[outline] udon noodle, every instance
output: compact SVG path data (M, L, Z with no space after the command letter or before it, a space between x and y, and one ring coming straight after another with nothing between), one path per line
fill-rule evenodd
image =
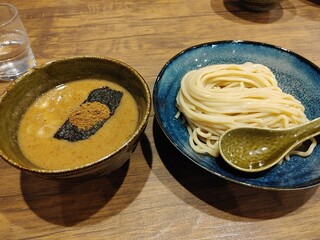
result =
M304 112L304 106L296 99L291 95L283 92L278 86L277 80L269 68L260 64L254 64L249 62L242 64L228 64L212 65L188 72L182 79L180 89L176 98L176 103L179 113L183 114L187 122L187 126L189 134L189 142L193 150L199 153L206 153L214 157L219 156L219 151L218 142L220 137L226 130L237 127L257 127L275 129L289 128L309 121ZM294 154L302 156L307 156L311 154L316 144L316 140L312 138L310 147L305 151L294 150L289 154ZM285 158L289 159L289 155Z

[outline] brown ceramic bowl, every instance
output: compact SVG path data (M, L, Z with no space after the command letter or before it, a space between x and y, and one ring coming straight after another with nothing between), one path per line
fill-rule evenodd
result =
M1 138L0 145L0 155L3 160L24 172L46 178L62 178L85 177L98 176L108 174L122 166L130 157L146 127L151 107L151 97L149 89L146 83L139 73L131 67L126 64L114 59L95 57L76 57L65 59L57 60L35 68L12 83L0 98L0 134ZM116 82L128 90L134 97L139 107L139 118L137 127L133 135L120 148L103 158L73 169L53 170L48 170L40 168L34 165L24 156L19 147L17 134L21 118L25 111L33 102L37 98L44 93L58 85L82 78L94 78L107 79Z
M246 8L247 9L254 11L269 11L275 8L279 5L280 1L281 0L239 0L240 5Z

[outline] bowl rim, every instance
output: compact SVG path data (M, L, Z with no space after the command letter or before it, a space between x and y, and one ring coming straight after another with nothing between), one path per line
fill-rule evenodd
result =
M120 65L124 67L134 74L140 82L146 94L147 99L146 104L146 111L136 129L132 135L122 145L112 152L101 158L80 166L74 168L70 168L53 170L37 168L23 166L12 160L0 149L0 157L12 166L22 171L38 175L42 175L50 177L59 176L67 176L71 175L80 174L87 171L95 168L103 164L103 162L115 156L119 153L127 148L138 139L140 135L144 132L151 112L151 92L146 81L138 71L128 64L120 60L113 58L109 57L95 56L83 55L85 56L77 56L67 57L61 58L44 63L39 65L32 68L14 81L6 88L0 96L0 104L8 93L13 89L28 76L39 70L47 67L53 64L60 62L65 62L79 59L90 60L95 60L106 61L114 63Z

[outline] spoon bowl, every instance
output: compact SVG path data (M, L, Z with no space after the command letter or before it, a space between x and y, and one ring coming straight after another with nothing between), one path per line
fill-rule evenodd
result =
M292 128L286 129L273 129L251 128L237 128L228 130L220 137L219 146L220 153L223 159L231 166L239 170L247 172L259 172L270 168L278 163L292 150L305 141L319 134L320 132L320 118Z

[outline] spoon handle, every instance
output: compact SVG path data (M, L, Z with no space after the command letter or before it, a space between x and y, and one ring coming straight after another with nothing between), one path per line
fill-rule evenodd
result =
M294 136L297 138L301 139L300 142L311 138L316 136L316 135L320 134L320 118L317 118L298 127L297 126L293 132Z

